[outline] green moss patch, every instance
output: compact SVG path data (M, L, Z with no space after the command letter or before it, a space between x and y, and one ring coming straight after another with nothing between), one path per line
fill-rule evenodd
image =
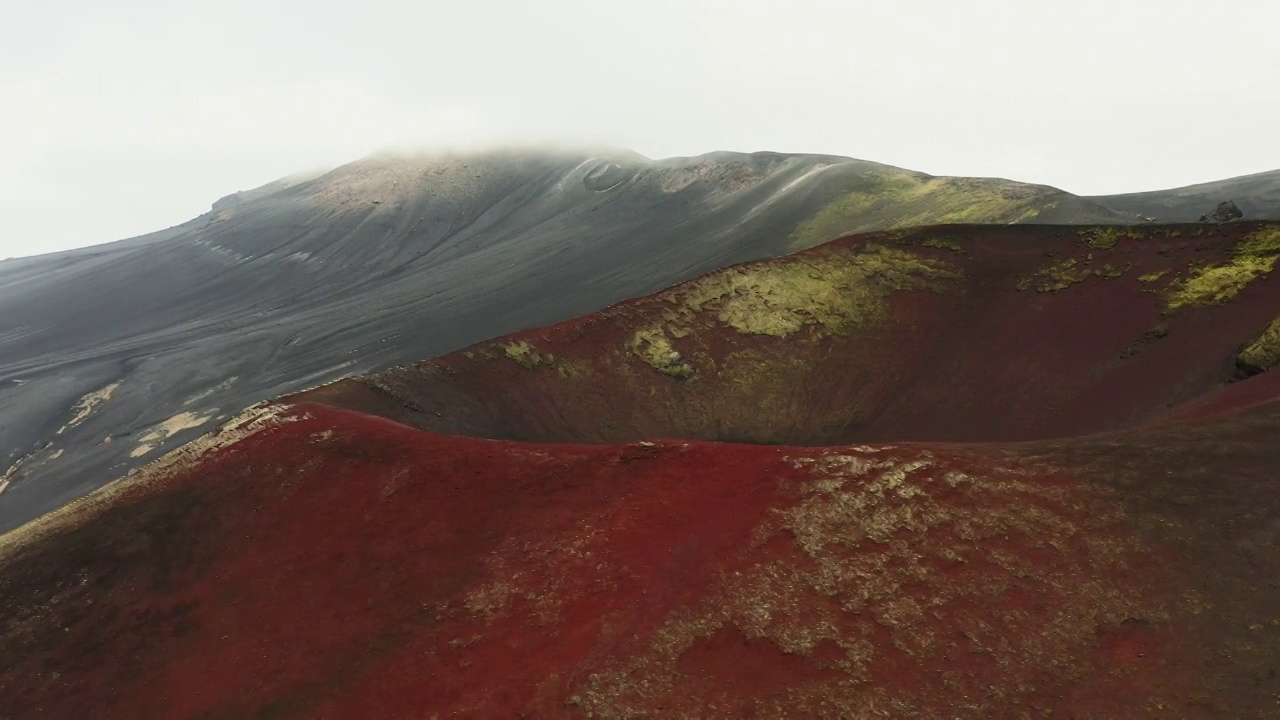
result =
M698 374L694 363L672 342L716 327L728 327L742 334L784 337L806 331L811 339L847 334L854 328L879 321L889 308L889 295L898 291L941 291L963 276L945 261L898 249L870 245L854 250L840 247L827 252L785 257L766 262L728 268L676 288L661 296L660 321L637 332L625 342L625 351L661 373L680 379L692 379Z
M628 349L647 364L662 373L678 379L688 379L696 375L696 370L673 345L663 329L659 327L637 331L628 344Z
M687 315L713 314L718 321L746 334L786 336L810 327L819 333L844 334L855 327L875 321L886 311L888 294L897 291L939 289L942 282L962 277L946 262L897 249L868 245L859 252L841 252L784 258L765 264L732 268L695 282L678 300Z
M1139 239L1143 236L1140 231L1130 228L1118 226L1101 226L1081 229L1078 234L1088 247L1101 250L1109 250L1114 248L1121 239Z
M958 253L962 253L963 249L956 241L944 238L930 238L921 243L922 246L931 248L947 250Z
M1269 273L1274 267L1276 259L1245 258L1226 264L1198 268L1186 279L1176 284L1168 296L1167 304L1170 310L1189 305L1210 305L1223 303L1235 297L1248 285Z
M1104 279L1114 279L1122 276L1124 271L1108 263L1103 265L1102 267L1093 271L1094 276L1103 278Z
M851 183L848 190L824 206L813 216L799 225L791 236L792 249L806 249L856 232L955 223L989 223L1010 224L1034 220L1042 210L1053 206L1044 190L1005 181L988 179L929 177L902 171L867 171Z
M1257 257L1273 257L1280 256L1280 227L1273 226L1261 229L1252 233L1240 242L1236 251L1238 255Z
M1065 289L1074 284L1082 282L1093 275L1093 271L1084 263L1075 258L1068 258L1045 267L1031 275L1020 280L1017 285L1018 290L1024 291L1033 289L1038 292L1057 292Z
M578 360L568 360L561 358L555 359L555 366L560 376L565 379L580 378L591 374L591 366L589 362Z
M1263 333L1240 353L1237 359L1239 367L1248 374L1254 374L1266 371L1280 366L1280 315L1267 328Z
M506 343L499 346L506 356L526 369L531 370L545 366L554 366L556 357L548 353L540 353L528 342L522 340Z
M872 225L866 222L866 217L874 213L883 204L908 195L916 190L920 181L909 172L869 171L859 178L854 188L828 203L811 218L799 225L792 235L792 247L796 249L809 248L851 233L869 229Z
M1189 305L1213 305L1229 301L1255 281L1271 272L1280 258L1280 227L1267 227L1250 234L1237 245L1232 259L1225 263L1196 268L1183 280L1171 285L1167 299L1167 307L1172 310Z

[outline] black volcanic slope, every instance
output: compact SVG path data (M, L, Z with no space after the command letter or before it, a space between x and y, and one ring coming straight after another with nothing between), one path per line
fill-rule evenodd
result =
M653 161L627 154L497 153L463 157L375 156L315 178L294 178L220 200L210 213L175 228L105 246L0 263L0 531L16 526L161 455L250 404L333 380L443 353L511 331L565 320L736 262L775 256L859 230L948 222L1118 222L1120 214L1053 188L995 180L939 178L877 164L835 157L720 153L696 158Z
M1135 219L1139 215L1153 217L1160 222L1191 222L1214 209L1217 204L1226 200L1233 200L1248 219L1280 219L1280 169L1230 179L1165 190L1093 197L1088 198Z

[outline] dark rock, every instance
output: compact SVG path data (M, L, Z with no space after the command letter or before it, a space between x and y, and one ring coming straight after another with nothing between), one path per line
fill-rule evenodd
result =
M1228 200L1222 202L1210 213L1203 215L1199 218L1199 222L1212 222L1216 223L1227 222L1243 218L1244 214L1233 201Z

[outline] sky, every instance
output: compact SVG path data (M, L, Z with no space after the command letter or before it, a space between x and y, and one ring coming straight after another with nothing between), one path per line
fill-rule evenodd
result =
M292 173L336 165L387 147L473 148L546 142L626 147L651 157L688 156L716 150L812 152L852 156L942 175L994 176L1051 185L1084 195L1166 188L1280 168L1280 42L1280 4L1272 0L1087 0L1031 2L1024 0L732 0L369 0L341 2L330 0L118 0L112 3L66 0L60 3L22 3L7 9L0 31L0 259L118 240L171 226L201 214L218 198Z

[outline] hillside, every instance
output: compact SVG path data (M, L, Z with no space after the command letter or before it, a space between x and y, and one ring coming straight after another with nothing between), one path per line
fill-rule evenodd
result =
M1168 190L1090 197L1094 202L1133 218L1139 215L1156 218L1159 222L1192 222L1214 209L1218 203L1228 200L1234 201L1244 214L1245 219L1280 219L1280 169L1218 181L1198 184Z
M630 716L1266 718L1280 690L1273 668L1280 653L1280 531L1278 336L1280 224L1145 227L951 226L859 235L778 259L726 268L581 318L480 343L442 357L328 385L251 408L212 433L89 497L0 539L0 715L121 717Z
M628 153L515 152L454 156L376 155L320 175L297 176L221 199L208 214L168 230L110 245L0 263L0 530L11 528L103 484L206 431L244 406L328 381L441 354L508 332L565 320L736 262L776 256L857 230L933 222L1116 221L1119 215L1058 190L995 180L938 178L868 162L825 156L726 153L653 161Z
M586 320L503 337L438 359L344 381L296 396L378 414L433 432L534 442L615 443L661 436L793 446L895 441L1022 441L1130 428L1226 383L1240 372L1236 360L1246 341L1259 337L1280 312L1280 285L1270 273L1280 252L1280 225L1233 223L1221 226L946 226L864 235L775 260L735 267L605 310Z

